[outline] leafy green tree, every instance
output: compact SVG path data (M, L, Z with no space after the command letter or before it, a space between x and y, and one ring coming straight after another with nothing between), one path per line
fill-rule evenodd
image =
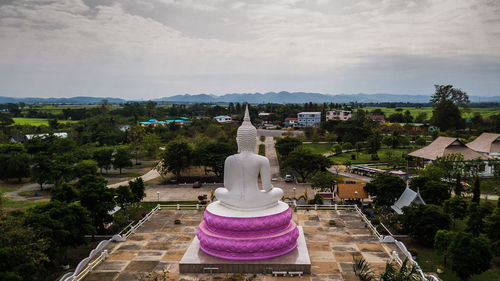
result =
M47 154L43 153L38 153L40 154L35 155L33 159L33 164L31 174L31 179L40 185L40 189L43 190L43 184L49 183L53 177L53 168L52 159Z
M467 226L466 231L471 233L475 236L479 236L479 234L483 232L484 225L484 221L483 220L486 215L485 211L484 211L478 203L472 202L469 207L469 217L467 221Z
M61 181L57 184L52 187L50 191L51 193L51 199L52 201L56 200L61 202L70 203L76 201L78 201L80 195L78 190L70 183L68 183L63 180L64 181Z
M140 176L132 181L129 181L129 186L134 197L133 203L134 202L140 202L146 196L145 191L145 185L143 180Z
M157 135L153 133L149 133L144 136L142 143L142 148L146 153L148 156L152 157L156 157L157 154L161 145L161 138Z
M454 129L460 129L464 128L465 124L461 116L460 108L451 101L443 101L434 105L431 120L431 124L440 128L442 132Z
M167 144L165 151L162 153L161 160L157 168L161 174L165 174L168 172L173 172L178 180L180 179L181 173L184 170L190 167L192 163L192 158L193 151L191 147L187 142L183 141L172 141Z
M293 170L300 176L301 182L304 182L317 172L326 171L326 168L331 165L330 161L322 155L312 153L311 151L300 146L290 153L283 163L283 166L289 168Z
M0 145L0 179L5 181L11 178L17 178L20 183L22 178L30 176L30 157L23 145L19 144L7 144L5 145Z
M113 161L113 165L114 169L119 169L119 173L121 174L123 168L132 166L133 164L131 160L132 157L130 153L127 149L122 147L117 149L114 155Z
M412 178L410 184L410 188L415 191L419 190L421 195L425 202L431 204L440 205L446 200L450 198L450 194L449 192L448 185L445 183L425 177L419 177Z
M114 209L115 205L114 195L114 191L106 187L107 182L103 177L94 175L85 175L77 182L76 186L80 194L80 199L81 205L85 207L90 213L94 227L99 231L104 230L104 223L108 223L112 221L112 216L108 212Z
M332 152L336 153L334 154L338 154L342 153L342 147L338 144L334 144L332 147Z
M453 218L458 219L464 219L467 215L467 210L468 206L467 202L463 197L459 196L455 196L452 198L444 201L444 211L452 216Z
M449 256L452 264L452 268L461 280L468 280L472 275L479 274L487 270L491 267L492 254L490 241L486 238L482 236L478 237L473 237L471 233L459 232L449 247Z
M86 243L84 236L88 234L92 234L95 230L92 225L89 216L89 212L77 202L67 204L57 201L51 201L51 202L29 209L25 215L24 221L26 225L32 227L41 237L45 237L49 240L50 246L49 256L57 257L65 253L68 247L75 247Z
M82 161L75 165L73 170L74 170L75 175L79 178L83 176L88 174L95 175L97 174L98 165L96 161L92 160L82 160Z
M363 148L365 144L363 143L365 142L358 141L360 142L356 142L355 145L356 155L357 153L356 158L359 158L359 153Z
M446 268L448 252L449 247L453 241L456 237L456 232L451 231L447 230L438 230L434 238L434 248L436 249L437 253L443 256L444 260L444 265Z
M415 140L415 144L418 146L425 146L427 143L425 138L421 136L420 136Z
M337 177L332 174L328 172L318 172L312 177L311 182L311 187L317 189L318 189L323 192L333 192L334 186L337 183L343 182L341 178Z
M100 169L100 173L102 174L102 169L105 169L106 171L110 169L113 162L113 155L114 149L112 148L104 147L96 150L93 155L93 159L97 162L97 164Z
M395 175L382 173L377 173L372 181L368 183L365 187L366 191L372 196L375 196L374 203L379 206L389 206L393 204L401 195L405 189L406 185L404 181L399 177Z
M118 205L123 209L125 209L125 205L131 203L135 201L135 197L131 190L132 189L128 186L119 186L115 191L115 200Z
M293 150L302 145L302 143L299 139L292 137L286 137L276 140L275 146L276 150L281 157L287 157Z
M375 130L372 135L368 138L368 142L369 152L371 154L376 154L381 147L382 137L381 133L379 130Z
M480 181L479 176L476 175L474 179L474 183L473 188L472 190L473 194L472 202L478 203L479 205L480 199Z
M8 281L13 280L18 281L22 280L33 281L41 278L41 272L45 269L44 265L48 263L50 260L46 253L50 246L46 238L41 236L30 227L25 225L23 219L22 215L4 214L0 209L0 280L4 280Z
M346 142L342 144L342 150L349 150L353 149L353 146L350 142Z
M401 222L404 229L414 238L419 242L426 245L432 245L436 232L441 229L446 230L450 228L450 217L441 210L438 206L430 204L417 204L403 207L403 214L401 217Z
M144 128L137 123L131 128L131 129L129 133L130 145L132 149L135 153L135 158L136 166L138 163L138 154L140 147L140 145L144 137L145 133L145 132Z
M493 212L485 218L484 225L485 232L486 234L492 242L493 248L495 252L496 255L500 255L500 208L498 205Z
M208 172L213 172L217 177L222 178L224 171L224 163L226 158L231 155L236 153L236 148L228 143L220 142L210 142L206 143L203 143L199 145L196 150L197 157L198 157L201 165L205 166Z
M425 112L420 112L415 118L415 122L418 123L425 123L427 119L427 113Z
M440 168L443 173L444 173L443 178L445 178L448 182L452 182L462 175L464 170L464 159L463 155L458 153L448 154L442 157L437 158L433 163L436 167Z

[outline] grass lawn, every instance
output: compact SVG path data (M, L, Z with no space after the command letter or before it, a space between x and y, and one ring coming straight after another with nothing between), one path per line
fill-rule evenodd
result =
M307 143L302 145L305 146L303 147L310 149L313 153L318 154L332 153L331 148L333 144L323 143Z
M496 114L500 111L500 108L496 107L497 108L470 108L468 112L463 112L462 115L465 118L469 118L473 117L476 112L480 113L483 118ZM414 108L416 107L400 107L404 110L399 112L403 113L407 110L409 110L412 116L415 117L422 112L427 113L427 120L430 120L432 113L432 107ZM371 111L375 109L381 109L384 113L387 119L391 114L397 113L396 108L374 107L365 107L364 110Z
M35 200L37 201L30 200L18 201L10 200L6 200L2 202L2 207L10 209L25 209L37 206L37 205L49 202L49 199L45 200Z
M355 152L343 153L338 155L332 156L328 159L341 163L345 162L347 160L351 161L352 164L376 163L387 162L387 153L389 150L393 151L395 155L401 157L402 154L407 154L415 150L415 148L405 149L395 149L383 148L378 151L378 155L381 160L372 160L370 154L365 151L360 152L355 161L350 159L352 154L357 155L357 153ZM309 144L304 144L307 148Z
M497 192L500 192L500 177L499 179L489 178L482 178L480 182L481 186L481 193L484 194L495 194L495 190L496 188Z
M16 125L24 125L41 126L43 125L48 126L49 124L49 119L39 118L13 118L15 126ZM79 121L65 120L58 120L58 122L63 124L70 123L75 123Z
M444 281L459 281L459 279L451 269L450 261L448 260L446 269L443 266L443 256L437 255L433 248L429 248L419 247L418 250L417 262L418 262L424 272L436 272L437 267L441 268L444 272L437 275ZM493 261L492 268L482 274L471 277L470 281L491 281L500 280L500 258L496 257Z

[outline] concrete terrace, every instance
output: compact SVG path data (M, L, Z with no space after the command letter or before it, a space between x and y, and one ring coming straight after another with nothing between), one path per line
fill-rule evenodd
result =
M223 280L233 274L179 274L179 268L178 263L195 235L197 226L202 219L203 210L161 210L133 234L124 242L110 244L110 254L108 259L98 266L86 277L86 281L94 280L105 281L138 280L151 272L158 272L166 275L168 280ZM385 269L385 263L390 260L389 250L373 236L355 211L341 210L308 210L300 210L294 213L294 222L303 227L312 265L312 274L304 276L299 280L358 280L353 274L352 266L353 262L353 255L361 255L368 261L375 272L380 273ZM257 275L253 280L287 280L293 277L273 277L269 275ZM174 225L175 219L181 219L181 225ZM330 220L335 220L336 226L330 226Z

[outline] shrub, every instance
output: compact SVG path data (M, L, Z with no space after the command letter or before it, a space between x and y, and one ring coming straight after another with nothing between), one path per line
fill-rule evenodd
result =
M181 224L181 221L178 219L177 218L174 222L174 224L179 225Z

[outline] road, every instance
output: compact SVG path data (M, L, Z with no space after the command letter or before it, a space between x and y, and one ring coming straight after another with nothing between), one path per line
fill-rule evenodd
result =
M153 168L145 174L141 176L141 177L145 183L146 182L157 178L161 176L160 175L157 170ZM124 181L108 185L106 186L109 188L116 188L122 185L128 185L129 180L125 181Z
M282 180L280 172L279 164L275 148L275 143L273 137L266 137L264 144L265 144L266 148L266 157L269 159L270 165L271 178L274 179Z
M299 131L293 130L294 131L282 130L271 130L261 129L257 129L257 132L258 136L275 137L282 137L283 133L290 132L294 134L292 135L299 135L304 133L303 131Z

